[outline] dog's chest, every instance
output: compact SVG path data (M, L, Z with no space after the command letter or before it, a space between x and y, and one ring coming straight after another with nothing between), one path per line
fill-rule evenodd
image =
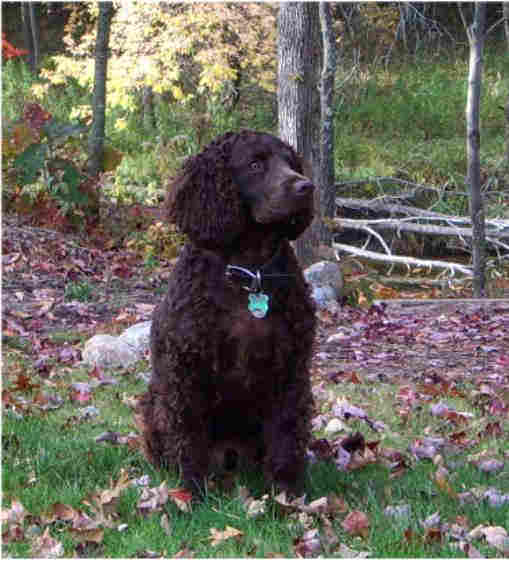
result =
M240 375L235 372L246 374L264 372L282 370L287 366L288 356L292 353L294 345L291 327L282 313L275 309L269 309L266 315L262 318L256 317L249 308L248 298L241 300L230 312L221 319L223 337L220 343L223 372L229 370L234 378Z

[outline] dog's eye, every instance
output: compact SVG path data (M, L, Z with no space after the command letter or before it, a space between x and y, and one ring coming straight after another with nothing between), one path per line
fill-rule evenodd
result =
M263 166L261 162L259 161L254 161L249 164L250 171L259 172L263 170Z

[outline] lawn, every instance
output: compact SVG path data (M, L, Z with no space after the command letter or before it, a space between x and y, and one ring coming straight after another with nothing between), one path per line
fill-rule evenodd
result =
M322 316L312 372L316 405L312 451L305 498L288 498L267 487L255 471L210 480L206 499L200 503L191 503L176 474L155 470L142 456L132 407L146 386L143 376L150 369L146 360L132 367L104 372L78 364L81 342L74 333L59 333L54 350L71 349L75 352L55 354L60 360L40 363L29 348L10 338L4 346L3 484L4 554L11 557L72 556L118 558L158 556L211 557L337 556L404 557L506 557L508 553L509 504L508 403L507 309L493 310L491 314L427 313L408 327L408 316L344 307L339 317ZM432 368L441 359L457 366L453 369ZM359 361L349 358L357 352Z

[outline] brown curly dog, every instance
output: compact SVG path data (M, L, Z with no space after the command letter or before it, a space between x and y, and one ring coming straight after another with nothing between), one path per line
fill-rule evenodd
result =
M178 466L185 484L195 491L203 491L203 483L213 464L222 463L229 469L235 466L240 456L248 454L252 462L261 462L267 481L295 493L302 487L305 472L307 443L310 437L309 420L313 405L309 376L309 364L315 328L314 305L289 240L294 240L306 229L313 217L313 184L303 174L301 161L291 147L270 134L244 131L223 135L186 162L180 174L171 185L168 197L169 217L189 238L171 275L167 294L154 313L151 333L152 379L140 406L146 457L157 466Z

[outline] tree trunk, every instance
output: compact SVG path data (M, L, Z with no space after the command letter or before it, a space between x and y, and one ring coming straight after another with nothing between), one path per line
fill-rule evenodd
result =
M506 1L502 3L503 7L504 24L505 34L508 50L509 48L509 2Z
M318 88L319 74L321 67L321 43L318 4L313 2L282 2L279 9L278 22L278 105L279 133L281 138L293 146L295 150L303 156L306 162L306 173L318 187L317 180L319 176L320 160L319 138L320 126L320 100ZM313 262L320 237L320 188L315 193L315 221L297 241L295 245L297 255L303 266Z
M467 183L470 194L470 209L472 220L473 235L472 239L473 259L473 289L474 297L479 298L485 297L485 222L480 172L480 102L482 78L483 52L485 34L486 4L482 2L475 4L475 10L472 24L466 28L470 49L468 87L466 110L467 136L466 140L467 156Z
M320 145L320 170L318 184L320 188L321 202L321 211L323 219L333 219L335 215L335 191L334 186L335 182L334 161L334 80L336 68L336 45L335 36L332 24L331 8L329 2L319 2L319 13L323 46L323 65L320 88L321 122ZM329 246L333 238L331 231L327 226L325 220L321 220L320 242Z
M25 45L25 46L29 53L28 56L28 62L31 69L34 74L37 73L40 56L40 42L39 23L36 12L35 7L33 2L24 2L20 4Z
M505 144L506 142L505 159L506 165L509 166L509 95L508 95L505 108L505 117L506 121L505 128ZM509 51L509 2L504 2L503 5L504 24L505 34L507 44L507 48Z
M509 166L509 95L508 95L506 104L505 109L505 120L506 118L505 131L506 152L505 157L506 165Z
M144 86L142 93L143 121L143 125L144 129L147 134L153 134L156 128L156 123L154 103L154 95L153 90L151 86Z
M99 2L99 13L97 31L95 54L95 69L93 103L93 120L88 143L89 152L88 173L92 176L97 176L103 168L103 160L105 128L106 86L107 71L108 49L111 21L113 13L113 9L112 2Z

